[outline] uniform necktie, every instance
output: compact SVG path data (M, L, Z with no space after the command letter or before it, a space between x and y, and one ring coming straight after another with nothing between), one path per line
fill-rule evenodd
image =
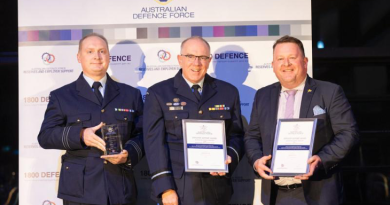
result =
M94 93L98 100L100 104L101 105L103 101L103 97L100 91L99 90L100 87L102 86L100 82L94 82L92 86L94 91Z
M294 114L294 109L295 95L297 91L298 90L287 90L286 93L288 94L287 99L285 113L285 118L293 118Z
M192 92L193 92L198 101L199 102L201 98L201 96L199 92L200 86L196 84L195 84L190 88L192 88Z

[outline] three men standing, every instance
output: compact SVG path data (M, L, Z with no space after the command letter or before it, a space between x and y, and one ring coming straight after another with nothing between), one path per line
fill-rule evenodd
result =
M209 43L200 37L190 37L181 43L181 54L177 56L181 69L174 77L151 86L147 92L144 112L142 100L139 90L112 80L106 72L109 64L109 53L106 38L97 34L90 34L80 40L78 58L83 70L78 80L52 92L38 139L42 148L67 150L63 156L58 197L64 199L64 205L83 204L130 204L135 202L136 192L133 175L131 169L143 156L143 139L152 181L152 198L165 205L228 205L233 192L230 176L234 171L243 155L243 131L238 90L233 85L208 76L207 71L212 58ZM275 42L272 66L279 82L258 90L254 100L250 123L244 140L247 156L253 167L262 178L262 201L265 205L274 204L340 204L342 190L339 173L339 164L358 141L358 131L350 106L340 86L330 83L312 79L307 74L307 63L302 42L296 38L285 36ZM309 174L292 177L270 177L270 163L277 120L283 118L317 118L318 122L312 156L308 161L310 168ZM182 124L182 119L217 120L224 120L226 134L228 174L221 172L200 173L184 171L185 167ZM118 155L102 156L106 144L101 138L100 128L105 124L122 124L125 150ZM144 135L142 139L142 112L145 116L143 121ZM221 106L225 109L212 109Z

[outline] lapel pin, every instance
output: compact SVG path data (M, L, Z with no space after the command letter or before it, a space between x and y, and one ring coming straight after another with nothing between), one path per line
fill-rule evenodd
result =
M311 92L313 91L310 89L308 89L309 94Z

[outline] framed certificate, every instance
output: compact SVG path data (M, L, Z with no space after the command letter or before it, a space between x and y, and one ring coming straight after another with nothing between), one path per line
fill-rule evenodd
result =
M309 167L307 160L312 156L312 152L315 135L317 120L316 118L304 118L300 119L279 119L277 126L276 131L273 148L272 162L271 167L272 173L269 175L276 176L293 176L305 174L309 172Z
M226 143L225 128L225 124L224 120L199 120L183 119L182 121L183 135L184 139L183 139L185 163L185 172L228 172L228 165L224 164L227 157Z

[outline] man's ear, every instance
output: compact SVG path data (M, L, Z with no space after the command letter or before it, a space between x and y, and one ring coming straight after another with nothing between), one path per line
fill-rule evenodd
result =
M81 62L80 60L81 56L80 58L80 53L77 53L77 59L80 64Z

